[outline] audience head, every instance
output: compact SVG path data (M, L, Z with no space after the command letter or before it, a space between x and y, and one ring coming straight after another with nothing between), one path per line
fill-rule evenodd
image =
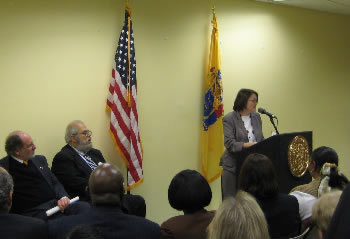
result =
M12 203L12 196L14 185L13 180L10 174L4 168L0 167L0 213L6 213L10 210Z
M68 239L104 239L104 237L102 231L98 226L86 224L82 224L75 227L68 233L67 238Z
M243 110L247 105L249 97L253 94L255 94L257 98L256 98L258 101L258 94L256 91L249 89L241 89L238 93L235 99L234 103L233 110L239 112Z
M317 200L312 209L312 219L314 223L317 227L320 233L321 237L321 239L327 230L327 229L339 200L342 193L342 191L337 190L339 191L335 191L327 193L323 195Z
M121 206L122 200L124 193L124 186L123 184L124 180L122 174L118 168L108 163L105 163L98 166L91 174L89 180L89 190L91 201L93 205L110 205Z
M208 228L208 239L256 239L266 239L270 238L268 230L268 226L263 212L253 196L243 191L238 191L235 198L229 197L221 204Z
M239 176L238 184L238 188L251 194L258 199L271 198L278 194L278 185L277 178L274 166L270 159L264 155L255 153L247 156L241 168Z
M89 151L92 147L92 143L91 139L92 133L85 125L82 121L79 120L75 120L68 124L66 128L65 139L66 143L69 144L80 151L81 151L85 153Z
M184 170L175 175L170 184L168 190L168 199L171 206L175 209L184 211L186 213L193 213L202 209L206 206L208 206L211 201L212 196L212 192L210 187L208 183L204 177L198 172L194 170Z
M320 171L322 167L325 163L329 163L334 164L338 166L338 156L334 149L324 146L323 146L316 148L312 153L310 162L309 167L309 171L311 175L316 179L319 175Z
M8 155L15 157L21 160L29 160L33 158L34 159L36 146L34 144L32 139L30 135L22 131L15 131L11 133L10 133L8 137L6 138L5 147L5 151L6 151Z
M139 195L125 194L123 197L122 203L124 208L126 209L128 214L143 217L145 218L146 216L146 205L145 201L143 197Z

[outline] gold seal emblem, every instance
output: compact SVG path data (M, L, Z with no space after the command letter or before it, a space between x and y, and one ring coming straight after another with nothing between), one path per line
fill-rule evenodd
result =
M296 177L302 177L305 173L307 169L309 164L310 154L307 140L302 136L298 135L300 136L295 136L290 143L288 149L288 162L291 174Z

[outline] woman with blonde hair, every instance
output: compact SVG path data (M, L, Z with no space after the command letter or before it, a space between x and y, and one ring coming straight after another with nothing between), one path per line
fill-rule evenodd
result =
M221 204L208 228L208 239L269 239L268 226L264 214L255 199L250 194L243 191L239 191L235 198L229 197Z

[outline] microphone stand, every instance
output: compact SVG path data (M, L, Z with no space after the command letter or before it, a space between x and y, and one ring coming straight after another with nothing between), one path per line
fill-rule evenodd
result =
M273 122L273 117L269 116L271 122L275 130L277 135L279 135L279 133L276 126L274 120Z

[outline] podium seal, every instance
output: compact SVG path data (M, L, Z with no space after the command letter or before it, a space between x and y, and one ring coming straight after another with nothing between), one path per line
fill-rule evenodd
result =
M291 141L288 148L288 162L291 174L296 177L302 177L305 173L308 167L310 159L310 155L308 143L306 139L302 136L298 135L300 136L295 136Z

